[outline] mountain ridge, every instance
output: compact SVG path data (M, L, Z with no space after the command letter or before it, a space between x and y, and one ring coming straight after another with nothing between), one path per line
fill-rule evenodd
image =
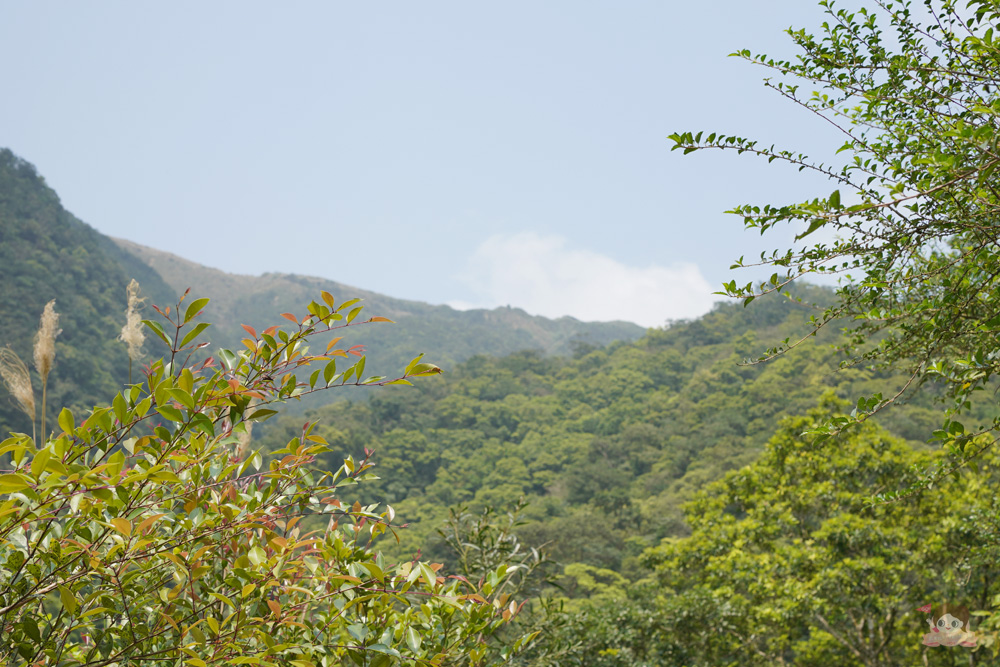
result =
M66 210L56 193L31 163L5 148L0 148L0 293L0 337L30 366L32 342L44 304L55 298L63 333L56 339L56 360L48 388L49 414L56 414L63 406L82 411L105 401L128 380L129 361L123 344L116 339L125 321L126 285L135 277L147 302L142 316L152 318L150 305L170 306L190 286L194 297L210 297L203 319L214 324L202 338L217 347L241 348L242 325L267 326L279 322L282 311L303 314L305 306L326 288L341 301L357 297L365 299L366 313L395 319L401 326L381 325L346 329L344 339L370 347L369 366L388 374L400 369L417 354L426 353L428 359L447 368L478 354L501 356L527 348L565 356L581 345L601 347L617 340L637 340L646 329L628 322L588 323L569 318L552 320L513 309L459 311L448 306L403 300L321 278L268 272L260 276L242 276L203 266L173 254L104 235ZM32 426L3 389L0 393L0 435L12 430L30 432ZM154 337L147 337L145 352L154 357L164 351ZM39 378L32 372L34 387L39 389Z
M380 327L366 331L358 341L369 344L379 362L397 365L422 352L435 357L435 363L456 364L476 354L484 353L501 355L525 349L536 349L548 354L567 355L579 346L604 346L616 340L636 340L646 332L645 328L629 322L585 322L566 316L556 319L531 315L519 308L506 308L458 310L450 306L396 298L329 279L308 275L267 272L259 275L233 274L197 263L174 254L124 239L111 238L122 250L138 258L157 273L179 294L194 284L193 295L211 297L208 320L214 322L213 342L234 347L245 334L239 324L248 324L255 327L272 324L279 313L288 311L294 314L323 290L329 291L338 299L361 298L369 314L391 318L399 327ZM383 354L379 349L400 344L408 338L420 344L404 353ZM446 331L461 327L460 336L437 333L436 338L447 344L435 346L435 327ZM469 345L470 339L485 345L485 349L475 349L478 345ZM345 338L356 336L357 332L346 332ZM498 329L504 332L503 336L496 335Z

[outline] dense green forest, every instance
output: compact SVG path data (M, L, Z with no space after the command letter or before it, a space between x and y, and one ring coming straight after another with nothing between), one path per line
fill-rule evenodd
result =
M321 466L330 468L347 456L371 461L379 478L357 487L361 503L388 503L408 527L379 545L391 558L430 557L460 571L464 566L450 526L454 517L516 512L518 523L511 533L522 557L535 547L544 555L534 573L535 606L521 618L526 628L546 627L543 637L522 659L527 664L617 665L702 664L775 664L794 654L797 664L828 665L846 651L856 651L861 664L880 664L885 655L920 657L921 604L946 594L987 609L996 593L994 496L982 492L993 483L993 462L895 503L871 508L876 493L904 488L942 460L929 438L937 426L943 389L928 384L834 443L813 445L801 434L854 407L850 399L903 386L907 377L841 363L839 330L831 328L770 364L743 364L762 342L805 332L809 314L822 310L832 295L828 289L797 289L794 298L719 306L706 317L650 332L637 342L578 350L574 358L551 358L530 351L502 357L474 357L441 379L272 421L254 444L272 451L303 435L303 424L332 445ZM989 422L997 413L993 400L983 397L969 410L969 424ZM863 631L850 632L851 619L865 619Z
M0 303L4 340L22 359L30 359L31 342L45 303L55 298L62 334L56 338L56 363L63 367L48 390L51 405L84 408L105 400L128 377L125 347L114 337L125 321L125 289L131 278L139 281L146 304L140 316L153 317L152 305L167 306L186 290L212 299L213 328L207 334L214 347L239 347L244 332L240 325L262 326L272 322L279 313L296 309L325 288L343 299L362 298L372 311L401 323L366 332L363 342L372 348L372 362L385 370L398 369L422 351L443 365L454 365L476 354L503 354L523 349L536 349L548 354L566 354L576 345L599 345L638 338L645 329L627 322L585 323L571 318L547 319L509 308L466 311L392 298L322 279L292 275L234 276L129 242L104 236L65 210L54 192L31 164L4 148L0 152L0 283ZM0 400L0 431L28 429L26 420L5 397ZM153 344L147 348L151 357L163 352Z
M528 351L500 358L474 357L437 382L378 394L367 401L330 405L304 415L335 449L328 456L328 466L350 454L360 458L370 448L381 481L368 485L364 500L391 503L412 526L403 539L404 549L429 548L446 508L465 504L474 509L507 507L523 496L530 500L521 534L533 544L550 543L549 550L559 561L610 569L634 579L643 575L636 561L643 549L666 537L687 534L680 506L698 489L726 473L756 460L781 416L807 413L825 390L846 399L900 383L902 379L859 368L839 368L832 334L771 364L741 365L742 360L760 347L760 341L795 334L812 308L789 300L774 300L750 306L727 305L698 320L652 331L638 342L577 351L575 358L551 358ZM921 448L935 425L932 400L926 392L919 401L886 414L882 420L887 429ZM259 442L267 449L277 449L300 434L303 418L295 415L270 424ZM801 294L804 298L830 299L828 290L814 289ZM587 527L604 525L597 533Z

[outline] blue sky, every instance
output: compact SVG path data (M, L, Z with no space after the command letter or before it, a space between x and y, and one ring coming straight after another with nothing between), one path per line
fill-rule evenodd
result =
M632 2L236 3L18 3L0 0L0 143L35 164L71 211L103 233L135 240L234 273L290 272L317 275L390 295L462 307L515 305L537 314L595 320L626 319L650 326L707 311L734 258L790 244L792 230L762 240L722 211L736 204L790 201L829 194L833 186L787 167L715 152L683 157L666 137L674 131L702 129L734 133L829 158L840 143L830 128L762 86L765 71L726 54L741 48L787 57L795 54L784 27L816 27L824 20L819 6L800 0L698 3Z

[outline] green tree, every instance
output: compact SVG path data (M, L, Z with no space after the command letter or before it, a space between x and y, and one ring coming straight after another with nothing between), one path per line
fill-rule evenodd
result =
M996 498L986 492L995 482L995 459L988 459L979 473L947 482L932 491L919 491L898 502L871 506L870 493L906 480L914 468L928 465L936 455L918 453L870 423L819 446L800 434L831 417L827 408L808 417L786 418L758 461L711 485L684 508L693 532L689 538L668 540L645 555L659 576L669 641L690 665L834 665L876 667L903 664L923 664L921 635L928 630L919 607L926 603L961 602L979 611L991 605L1000 571L986 556L995 556L996 539L981 518L996 511Z
M748 303L760 295L784 290L793 280L810 275L842 275L836 302L811 322L817 330L842 317L855 320L850 349L858 358L908 370L909 379L898 390L930 378L945 381L955 404L939 436L963 459L976 454L987 442L973 447L974 435L951 419L970 407L970 395L992 384L1000 368L996 333L1000 318L996 295L1000 289L1000 246L997 222L1000 205L998 132L1000 61L1000 41L994 41L994 26L1000 18L1000 7L992 0L924 0L921 6L876 0L872 9L847 10L825 0L819 3L828 16L818 34L794 29L787 31L801 51L794 61L777 60L745 50L733 54L763 66L775 74L766 85L841 131L844 141L836 153L847 157L841 164L832 156L823 162L740 137L706 132L673 134L674 148L687 152L704 149L732 150L786 163L827 176L836 188L831 194L788 205L743 205L733 209L749 228L764 233L783 223L791 224L802 240L822 229L836 238L762 255L759 262L737 261L736 265L774 267L769 281L740 285L734 280L724 285L724 292ZM830 433L887 405L897 397L877 393L858 404L858 415L829 426ZM804 339L789 338L762 356L769 359ZM995 433L1000 425L999 416L975 430Z
M517 663L539 667L550 664L610 667L641 665L668 667L768 666L783 665L830 667L993 664L997 647L997 629L982 625L974 628L982 647L975 652L938 650L922 646L922 635L928 630L921 608L925 603L960 602L977 611L989 609L997 593L998 500L992 492L999 472L996 457L984 456L980 470L947 480L937 489L913 494L898 502L873 506L868 502L873 489L896 483L941 455L916 451L870 423L818 446L800 433L830 419L835 402L829 398L807 417L786 418L756 462L706 487L683 508L692 532L688 537L669 538L642 555L654 575L616 592L604 585L612 600L571 600L542 618L543 635ZM583 584L593 584L580 574L599 574L592 568L568 568Z
M256 331L248 327L243 349L196 360L199 334L209 325L197 319L209 299L182 300L159 321L146 320L147 329L170 348L167 357L149 364L143 381L124 388L111 402L83 415L64 409L58 414L58 433L36 445L29 436L14 433L0 444L13 466L0 474L0 663L12 665L205 665L384 666L397 664L478 665L487 660L488 640L517 609L504 583L516 573L499 568L485 574L487 586L440 572L441 565L422 561L390 562L372 546L376 537L396 532L393 508L350 501L347 487L371 478L371 460L347 458L337 470L325 471L315 464L328 445L308 424L265 465L261 453L248 450L252 425L273 415L278 403L330 387L404 384L441 371L417 358L396 378L365 375L365 358L356 348L342 349L334 338L320 354L309 353L307 343L318 336L363 323L355 300L338 303L326 292L301 315L284 314L291 326ZM510 638L508 651L518 649L517 638Z

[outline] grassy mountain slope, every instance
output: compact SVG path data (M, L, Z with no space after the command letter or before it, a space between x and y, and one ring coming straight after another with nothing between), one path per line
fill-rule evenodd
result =
M644 328L628 322L584 323L568 316L555 320L530 315L519 309L508 308L462 311L447 307L394 298L324 279L297 275L267 273L260 276L234 275L194 263L174 255L120 239L114 239L121 248L146 263L179 293L191 286L193 295L211 297L207 320L215 323L209 337L215 345L238 347L240 339L245 336L240 323L258 327L277 323L279 313L291 312L302 317L304 304L318 298L320 290L327 290L340 301L352 298L363 298L367 316L380 315L394 320L397 324L365 328L361 335L351 331L345 339L350 344L363 341L369 349L369 367L388 373L400 369L415 355L424 352L428 359L447 369L477 354L502 355L525 349L535 349L547 354L565 355L578 345L602 346L617 340L634 340L644 333Z
M49 413L62 407L83 408L107 399L127 378L128 363L124 345L115 339L124 323L126 287L132 276L141 282L145 293L155 299L168 299L172 291L159 275L66 211L34 167L5 149L0 149L0 345L9 345L30 367L32 356L32 342L44 305L55 298L62 331L56 342L56 364L49 381ZM30 420L16 409L6 391L0 389L0 434L13 430L31 433ZM39 388L38 378L33 374L34 387Z

